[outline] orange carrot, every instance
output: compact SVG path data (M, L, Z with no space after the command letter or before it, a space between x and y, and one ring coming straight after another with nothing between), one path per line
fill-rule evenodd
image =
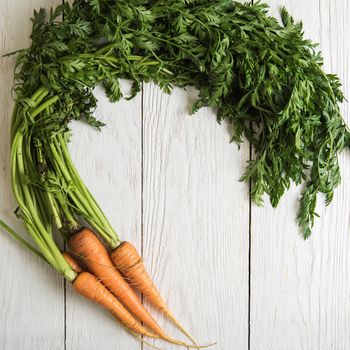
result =
M79 273L78 277L73 282L73 286L78 293L95 302L102 305L110 312L119 319L120 322L131 331L141 335L157 338L155 335L147 331L125 308L109 291L106 287L101 284L96 277L88 272L83 272L82 268L76 260L71 255L66 252L61 253L68 263L75 271Z
M65 259L73 270L79 273L82 272L83 272L83 270L81 266L79 264L71 255L66 252L63 252L62 254Z
M135 286L149 301L153 305L159 309L195 344L197 343L194 340L176 319L163 299L148 273L144 265L142 258L134 246L128 242L124 242L111 253L111 258L115 266L125 277L129 283Z
M81 272L78 276L73 283L73 285L76 291L88 299L101 305L107 309L111 313L118 318L121 323L131 331L137 334L155 338L159 337L151 333L136 320L116 298L112 294L103 284L101 284L95 276L88 272Z
M68 239L68 245L74 254L82 259L90 272L92 272L129 310L134 315L144 322L145 326L157 335L164 339L169 338L141 303L137 295L114 266L112 261L106 248L93 232L89 228L84 228L72 236Z
M160 334L150 332L138 322L116 297L100 282L96 276L83 270L74 281L73 285L76 291L90 300L102 305L109 311L118 318L121 323L130 331L135 334L147 336L153 338L160 338L171 343L189 348L194 348L198 349L208 347L206 346L190 345L167 336L156 323L160 330ZM102 267L107 268L107 279L111 278L109 275L111 271L116 272L120 277L123 284L124 282L134 295L134 291L129 286L113 265L106 249L96 236L90 229L84 228L83 230L71 237L69 241L69 246L75 248L81 251L78 255L83 258L87 263L86 265L98 270ZM102 263L92 263L89 254L86 257L80 253L89 253L85 245L81 240L85 241L84 237L88 237L87 244L100 245L100 248L91 248L96 251L91 256L101 259ZM62 253L65 259L75 271L80 272L82 269L77 261L69 253ZM81 232L83 237L73 237ZM105 265L109 260L111 265ZM94 239L90 236L93 235Z

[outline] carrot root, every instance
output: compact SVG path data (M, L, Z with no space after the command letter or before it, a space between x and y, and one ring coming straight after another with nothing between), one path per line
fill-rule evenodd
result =
M73 270L79 273L83 272L83 270L81 266L79 264L71 255L66 252L63 252L62 254L64 258Z
M168 337L166 338L161 338L164 340L175 345L176 345L192 349L201 349L208 348L216 344L217 343L214 343L206 345L188 344L185 342L181 341Z
M73 283L73 285L76 291L88 299L97 303L101 305L117 318L127 329L137 334L147 336L147 337L158 338L158 336L150 332L139 323L128 311L112 294L103 284L101 284L95 276L88 272L81 272Z
M197 344L193 337L191 336L174 316L160 294L160 293L153 282L144 265L142 258L134 246L128 242L122 242L111 254L111 258L115 266L123 275L130 284L135 286L149 301L154 306L160 310L167 318L171 320L176 327L195 345Z
M75 255L83 260L88 270L94 275L119 299L122 304L126 306L131 313L142 321L146 327L155 334L164 339L164 338L168 337L162 329L141 303L138 297L134 291L115 267L106 248L98 238L93 231L87 228L83 228L83 229L71 236L67 243L69 247Z
M169 310L158 292L157 297L157 306L162 305L161 310L194 342L193 346L182 341L176 340L168 336L160 327L144 307L130 286L112 263L111 257L105 247L95 234L89 228L84 228L69 239L68 244L73 253L82 259L90 272L81 272L73 284L79 293L90 299L102 305L117 317L126 328L132 332L149 337L162 339L173 344L190 348L205 348L198 345L194 341L176 320ZM135 285L140 288L140 280L144 280L144 273L149 277L146 280L147 288L143 288L145 296L149 298L147 291L150 286L157 291L143 265L142 259L134 248L139 259L132 264L129 264L127 269L121 269L121 272L133 272L142 266L143 270L140 275L141 278L135 280ZM146 327L151 330L149 331L138 322L131 314L131 313L143 321ZM87 288L83 286L90 283L92 287ZM124 305L130 310L128 311L124 306Z

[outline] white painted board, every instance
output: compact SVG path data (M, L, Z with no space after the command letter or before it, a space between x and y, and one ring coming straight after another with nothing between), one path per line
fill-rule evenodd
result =
M300 237L295 221L299 189L293 188L282 200L278 209L272 209L267 202L265 208L250 207L247 186L238 181L249 155L249 146L246 142L239 152L234 144L229 144L228 125L217 125L214 111L203 109L195 116L188 116L189 106L196 96L193 88L186 92L177 89L168 97L152 84L145 84L142 93L130 102L123 101L113 105L108 102L99 87L96 92L100 102L96 115L108 123L100 134L85 125L74 123L73 130L72 155L82 176L121 237L131 241L143 252L145 263L171 308L200 343L217 342L213 349L291 350L306 349L350 349L350 314L347 306L350 298L349 262L350 154L346 151L341 157L343 183L336 192L333 203L325 210L320 200L319 211L321 219L317 220L313 236L305 243ZM135 350L148 347L131 337L103 310L78 296L56 273L2 232L0 238L0 349L53 349L86 350L99 348L108 349ZM344 85L345 94L349 97L349 27L347 21L350 14L350 6L346 0L269 0L274 15L283 3L296 18L303 20L307 37L320 42L327 71L339 74ZM0 58L0 117L3 122L0 131L0 215L20 231L21 226L12 214L15 204L10 188L9 165L9 118L13 104L10 97L13 75L14 58ZM0 54L27 46L30 29L29 18L36 7L54 5L60 1L36 0L0 0ZM182 338L181 334L156 312L152 312L163 327L175 337ZM251 274L249 274L249 223L251 219ZM347 104L342 107L345 118L350 122ZM174 347L155 342L168 350Z
M249 155L249 146L246 142L238 153L236 145L229 143L230 137L226 123L220 125L216 122L215 113L208 108L203 109L193 116L188 115L189 106L194 100L195 92L192 88L187 91L175 89L171 95L162 94L155 85L147 84L144 88L143 98L144 106L144 121L143 132L144 138L143 179L144 257L153 277L169 304L201 345L212 341L218 342L214 349L229 349L234 345L236 349L246 349L248 340L248 271L249 203L247 186L238 182ZM180 337L179 333L158 317L165 329ZM167 346L167 349L177 348Z

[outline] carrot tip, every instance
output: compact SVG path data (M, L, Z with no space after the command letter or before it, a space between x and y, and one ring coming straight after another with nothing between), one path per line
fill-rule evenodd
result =
M170 338L166 337L168 338L161 338L164 340L169 342L170 343L181 346L193 349L201 349L208 348L216 344L217 343L213 343L206 345L189 344L185 343L185 342Z
M197 345L197 343L194 338L190 335L182 325L175 317L172 313L168 312L167 314L169 318L180 331L195 345Z

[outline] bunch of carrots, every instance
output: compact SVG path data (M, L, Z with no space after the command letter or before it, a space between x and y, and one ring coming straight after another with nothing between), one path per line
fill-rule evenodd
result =
M96 100L92 92L92 87L118 72L118 57L112 49L114 44L106 44L93 51L95 40L86 36L92 32L80 18L81 1L77 1L72 8L66 3L51 11L48 22L43 10L36 12L33 21L32 45L18 54L14 90L16 95L11 124L11 170L12 188L18 207L15 213L22 221L32 240L28 240L0 220L0 226L34 253L43 259L72 283L76 292L106 308L132 333L141 339L145 336L162 339L171 343L188 347L200 347L176 319L161 296L146 270L142 258L133 245L120 239L80 177L73 163L68 150L70 134L68 123L72 119L87 118L89 123L97 128L101 125L91 115ZM167 335L143 305L135 291L142 293L146 299L176 325L190 340L192 344L174 339ZM133 62L137 60L137 69L145 71L158 63L142 56L130 55L126 58L131 62L129 68L133 69ZM85 65L67 52L69 44L72 52L78 48L83 51L92 50L93 54L81 54ZM62 252L56 242L56 231L62 234L71 252ZM65 16L65 21L56 20ZM67 68L73 64L75 69Z
M194 340L176 319L161 296L146 270L141 256L131 243L120 240L91 194L81 179L71 159L67 145L68 133L48 130L47 124L53 113L52 107L58 100L57 96L51 96L46 88L42 86L26 101L16 101L11 126L11 165L12 187L18 204L17 215L22 219L27 230L37 245L38 249L22 237L0 219L0 225L28 248L46 261L72 283L76 292L92 301L102 305L110 312L134 335L162 339L171 343L189 347L199 347ZM135 289L143 294L145 298L177 326L191 341L191 345L168 336L145 308L136 293ZM55 241L53 227L61 232L67 243L71 253L61 252ZM93 229L82 225L82 219L86 220Z
M126 241L122 242L83 182L72 162L67 145L69 133L59 129L51 131L48 126L52 126L53 106L58 103L58 97L50 95L46 87L40 86L29 99L16 101L12 119L11 132L11 166L12 186L18 205L17 214L23 221L25 226L38 248L22 237L0 219L0 225L28 248L46 261L72 283L76 292L92 301L102 305L110 312L134 335L161 339L177 345L200 348L176 319L161 296L146 270L141 256L132 244ZM135 289L143 294L145 298L177 326L191 341L191 345L168 336L145 308L136 293ZM71 253L61 252L56 243L53 232L54 228L61 232L67 243ZM82 220L87 221L92 228L81 225Z

